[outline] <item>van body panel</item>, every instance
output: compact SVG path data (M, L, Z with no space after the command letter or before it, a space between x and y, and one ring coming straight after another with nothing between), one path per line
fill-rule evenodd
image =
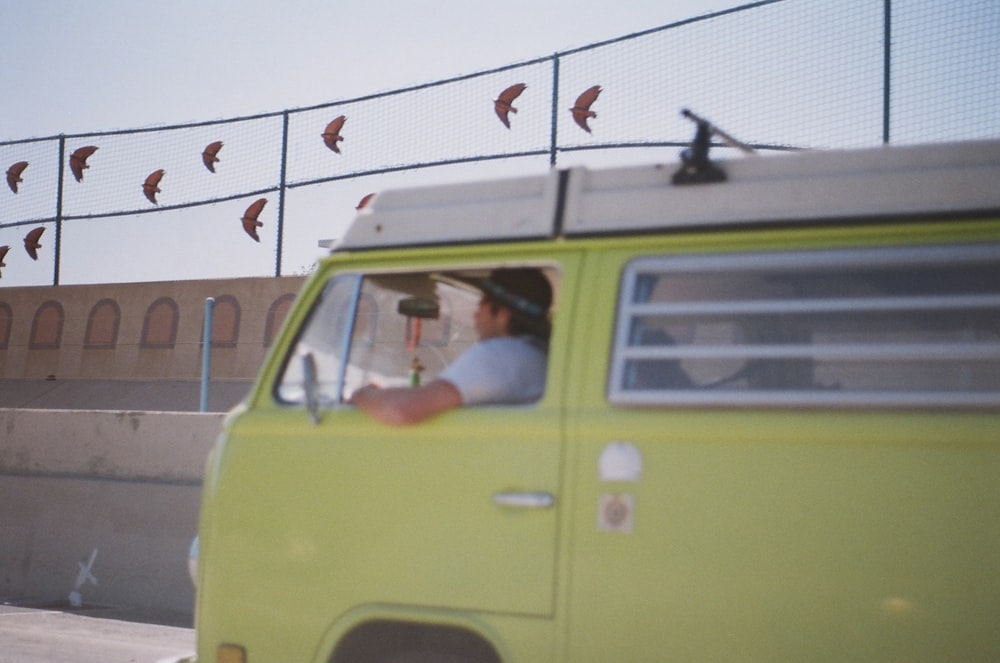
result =
M1000 654L1000 638L993 619L1000 597L992 585L1000 553L1000 492L995 481L1000 467L1000 420L995 412L965 412L810 408L624 407L607 404L608 362L584 362L584 354L612 346L619 294L602 298L585 313L590 331L576 363L567 449L574 455L574 490L567 605L569 625L563 660L753 660L989 660ZM727 254L871 248L866 229L823 233L782 230L756 233L750 246L739 236L687 235L682 248L672 241L647 238L640 246L606 248L597 255L583 290L596 290L603 275L623 273L627 263L648 256ZM997 241L998 224L991 221L966 225L914 224L879 228L881 239L894 246L943 246L972 237ZM634 478L602 477L602 463L610 449L625 444L636 449L642 468ZM610 519L609 508L627 511Z
M991 660L1000 650L994 616L999 601L993 584L1000 539L995 523L1000 507L996 478L1000 466L995 417L979 414L902 416L884 413L700 413L608 412L580 417L576 447L580 458L575 499L570 627L566 660L731 660L936 660ZM634 444L642 457L643 476L636 482L600 481L598 471L601 455L611 443ZM610 497L630 500L629 531L602 530L602 512Z
M560 485L564 423L563 414L565 359L557 349L550 354L550 372L545 396L537 404L463 408L414 428L381 427L347 404L327 408L315 426L304 409L275 403L272 371L272 386L251 396L255 405L229 423L223 449L205 487L212 506L202 515L202 556L228 559L226 565L209 565L201 571L199 604L226 599L242 606L237 612L213 611L200 620L199 632L219 642L238 640L257 657L266 659L292 658L288 643L270 636L275 631L303 634L314 645L344 612L363 605L422 606L426 609L509 615L507 621L533 623L553 616L556 585L557 525L564 497ZM399 260L369 253L360 264L340 263L326 274L391 271ZM557 266L562 280L576 283L580 261L578 251L548 252L547 264ZM572 315L573 287L562 287L558 316ZM532 251L510 250L502 259L507 262L532 262ZM552 507L523 504L525 494L551 496ZM567 348L571 326L557 330L552 348ZM427 263L442 272L452 267L446 259ZM293 593L267 592L269 586L302 588ZM280 340L286 353L293 336Z

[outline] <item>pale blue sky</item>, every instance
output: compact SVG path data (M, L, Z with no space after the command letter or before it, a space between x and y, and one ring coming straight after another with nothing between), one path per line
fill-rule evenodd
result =
M172 0L151 3L132 0L0 0L0 140L7 140L214 119L307 106L441 79L537 57L745 3L734 0L617 0L612 3L589 0L293 0Z

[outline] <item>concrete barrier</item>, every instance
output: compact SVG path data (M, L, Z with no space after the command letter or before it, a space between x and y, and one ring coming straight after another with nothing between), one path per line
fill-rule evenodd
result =
M145 613L193 614L194 591L187 572L187 550L197 530L202 478L207 455L220 428L223 414L0 409L0 599L11 602L66 602L71 592L78 589L85 604L135 608ZM88 579L77 589L77 583L87 565L96 582Z

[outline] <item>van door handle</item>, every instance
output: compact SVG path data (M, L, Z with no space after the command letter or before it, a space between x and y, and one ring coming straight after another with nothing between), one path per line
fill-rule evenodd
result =
M498 506L511 508L528 509L545 509L553 507L555 503L555 498L551 493L545 492L500 492L493 495L493 503Z

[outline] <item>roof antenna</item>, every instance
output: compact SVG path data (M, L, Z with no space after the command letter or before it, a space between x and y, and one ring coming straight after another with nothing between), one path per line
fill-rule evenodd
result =
M713 134L717 136L725 143L748 154L755 154L754 150L747 145L735 139L706 120L687 109L683 109L681 115L696 123L697 127L691 146L681 152L682 167L676 171L672 178L673 184L678 185L701 183L721 182L726 180L726 175L724 171L710 161L708 154Z

